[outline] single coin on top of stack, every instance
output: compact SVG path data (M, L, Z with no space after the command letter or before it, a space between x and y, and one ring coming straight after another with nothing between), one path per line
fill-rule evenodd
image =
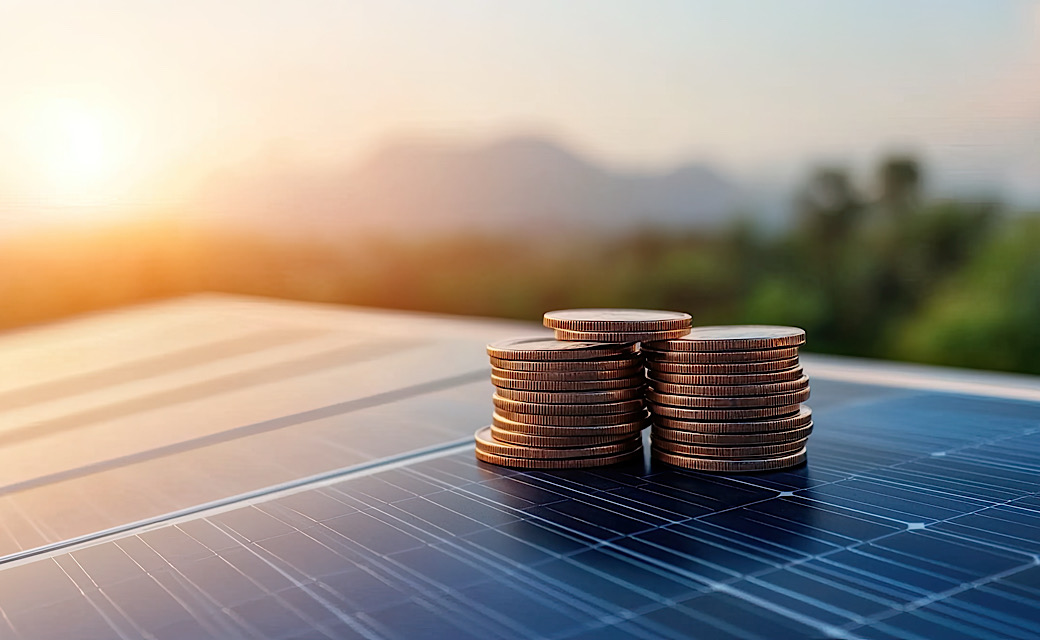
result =
M806 460L805 444L812 429L811 409L802 404L809 396L809 382L798 362L798 347L805 342L805 331L794 327L755 325L696 327L686 337L649 342L642 345L648 376L647 404L652 415L652 458L684 468L715 472L742 472L776 470L797 465Z
M492 365L492 382L495 387L493 425L476 431L476 457L485 462L517 468L566 469L609 465L635 459L642 455L641 431L649 424L643 398L645 378L641 358L634 343L608 344L584 341L564 342L548 337L504 339L486 346Z
M630 309L570 309L546 312L543 317L543 325L554 330L556 339L570 341L593 341L611 343L624 343L654 341L681 337L689 333L693 318L687 313L670 311Z

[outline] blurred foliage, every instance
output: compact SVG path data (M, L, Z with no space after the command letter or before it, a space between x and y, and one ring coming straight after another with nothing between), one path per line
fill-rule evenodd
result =
M922 193L923 169L912 157L883 159L868 191L859 187L855 176L842 167L823 167L809 175L795 198L795 223L782 235L762 233L744 218L725 234L648 229L617 238L559 233L547 238L459 235L449 238L349 238L321 243L283 240L196 228L169 219L106 229L81 229L10 239L0 246L0 328L13 327L89 310L199 291L214 291L324 302L537 320L545 310L585 305L690 310L698 324L749 322L798 325L808 330L809 350L1040 374L1040 217L1005 212L994 202L928 201Z

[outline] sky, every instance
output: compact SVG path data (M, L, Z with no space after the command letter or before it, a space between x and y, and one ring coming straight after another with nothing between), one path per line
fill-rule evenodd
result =
M887 150L913 150L935 164L950 183L993 184L1010 191L1040 190L1040 1L942 0L513 1L181 0L92 1L0 0L0 212L82 206L120 208L176 205L213 176L273 157L307 166L350 167L390 140L426 136L471 144L517 133L553 135L587 156L614 167L650 171L697 159L745 176L782 177L822 159L861 162Z

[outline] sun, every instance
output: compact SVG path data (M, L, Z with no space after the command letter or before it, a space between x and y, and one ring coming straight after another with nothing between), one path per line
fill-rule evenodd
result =
M104 205L116 200L126 183L125 178L129 168L129 138L125 129L113 113L81 101L64 99L51 101L35 107L22 130L23 146L37 180L36 190L41 201L57 205Z

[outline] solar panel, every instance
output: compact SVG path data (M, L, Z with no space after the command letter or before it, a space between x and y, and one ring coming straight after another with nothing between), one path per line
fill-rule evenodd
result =
M813 379L815 425L807 466L779 473L722 477L643 463L589 470L524 472L477 463L470 443L453 442L489 409L484 384L460 380L357 410L365 418L335 423L343 433L365 426L371 452L334 473L253 493L244 500L215 505L7 561L0 569L0 636L23 639L94 638L771 638L1036 638L1040 620L1040 402ZM409 429L430 435L408 448Z

